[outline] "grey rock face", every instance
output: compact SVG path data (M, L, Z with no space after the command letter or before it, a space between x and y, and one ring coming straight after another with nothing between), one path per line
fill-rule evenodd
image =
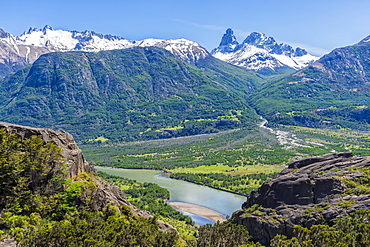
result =
M230 47L230 52L231 50L233 45L237 45L239 44L236 39L236 38L232 29L228 28L222 38L219 46L225 46Z
M241 44L238 43L232 29L228 28L223 36L219 46L212 50L211 54L217 58L227 62L231 64L247 68L258 72L262 74L273 74L286 73L293 70L302 68L314 62L317 58L311 55L305 50L299 47L295 49L291 46L287 44L279 43L272 37L267 37L264 33L254 32L247 36Z
M292 237L294 225L302 225L306 227L325 222L329 223L338 217L342 217L357 210L366 210L370 209L370 195L348 195L345 179L353 180L362 176L356 169L361 169L366 167L370 167L370 157L357 157L350 153L337 153L300 160L292 163L275 178L267 180L258 190L252 192L243 205L241 210L237 211L232 218L234 223L245 225L255 240L267 245L275 235L280 234Z

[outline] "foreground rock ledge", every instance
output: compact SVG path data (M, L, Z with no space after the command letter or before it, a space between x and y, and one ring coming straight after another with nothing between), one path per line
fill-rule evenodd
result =
M308 158L291 163L275 178L265 181L260 188L249 195L241 210L235 212L232 218L233 222L247 227L254 240L260 242L265 245L268 245L271 239L278 234L285 235L289 237L294 237L293 230L294 225L301 225L307 227L326 222L330 224L335 218L342 217L357 210L366 210L370 209L370 195L363 191L354 192L348 188L348 181L354 181L363 176L360 172L370 167L370 157L358 157L349 152L329 154L317 157Z
M72 135L64 131L41 128L35 128L2 122L0 122L0 128L5 128L8 132L17 134L19 136L23 139L34 135L42 137L45 142L54 141L58 146L62 148L63 162L67 164L67 172L65 177L75 179L77 175L84 172L96 175L97 171L90 163L86 161L81 151L76 144ZM98 178L94 181L96 184L96 189L91 196L89 204L94 210L100 210L110 205L118 206L121 205L125 205L130 207L132 212L137 216L152 217L152 215L147 211L138 209L132 205L127 201L123 192L117 186ZM170 231L176 231L172 226L161 221L158 220L161 230L169 232ZM57 171L61 169L60 164L56 164L50 171L48 176L52 177Z

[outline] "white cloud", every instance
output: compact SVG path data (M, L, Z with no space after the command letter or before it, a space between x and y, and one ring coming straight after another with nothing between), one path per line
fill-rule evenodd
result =
M226 28L222 26L212 25L204 24L200 24L192 22L186 20L178 19L170 19L173 21L183 23L189 25L191 25L197 27L212 30L219 31L223 30L224 31L228 28Z

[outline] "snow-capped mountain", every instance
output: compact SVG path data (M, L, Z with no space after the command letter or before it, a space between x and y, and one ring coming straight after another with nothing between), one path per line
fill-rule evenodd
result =
M98 34L92 31L88 31L80 32L76 31L54 30L49 26L45 26L43 29L31 28L26 32L19 36L17 36L7 33L0 29L0 77L16 70L26 65L33 63L40 55L51 52L60 51L71 51L76 50L92 52L96 52L104 50L108 50L132 48L137 46L144 47L154 46L166 49L175 55L176 57L189 63L196 63L199 59L204 58L210 55L207 50L195 42L184 39L172 39L168 40L154 39L147 39L140 41L131 41L118 36Z
M265 36L265 34L256 32L251 33L241 44L238 43L232 29L228 28L223 36L219 46L210 52L214 57L232 64L261 72L269 73L287 69L300 69L312 63L319 58L311 55L305 50L299 47L294 50L292 46L285 44L278 44L274 38Z

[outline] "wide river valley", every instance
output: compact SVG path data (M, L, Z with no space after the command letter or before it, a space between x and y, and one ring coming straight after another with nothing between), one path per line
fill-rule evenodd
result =
M125 169L102 167L95 167L100 171L105 172L109 174L131 179L141 182L150 182L155 183L164 188L170 191L170 202L184 202L198 205L209 208L223 214L225 216L231 216L233 212L241 208L241 206L246 199L245 197L222 191L217 190L183 181L169 178L161 175L160 171L153 170L131 169ZM188 213L184 213L193 218L195 222L202 225L208 223L214 223L199 216Z

